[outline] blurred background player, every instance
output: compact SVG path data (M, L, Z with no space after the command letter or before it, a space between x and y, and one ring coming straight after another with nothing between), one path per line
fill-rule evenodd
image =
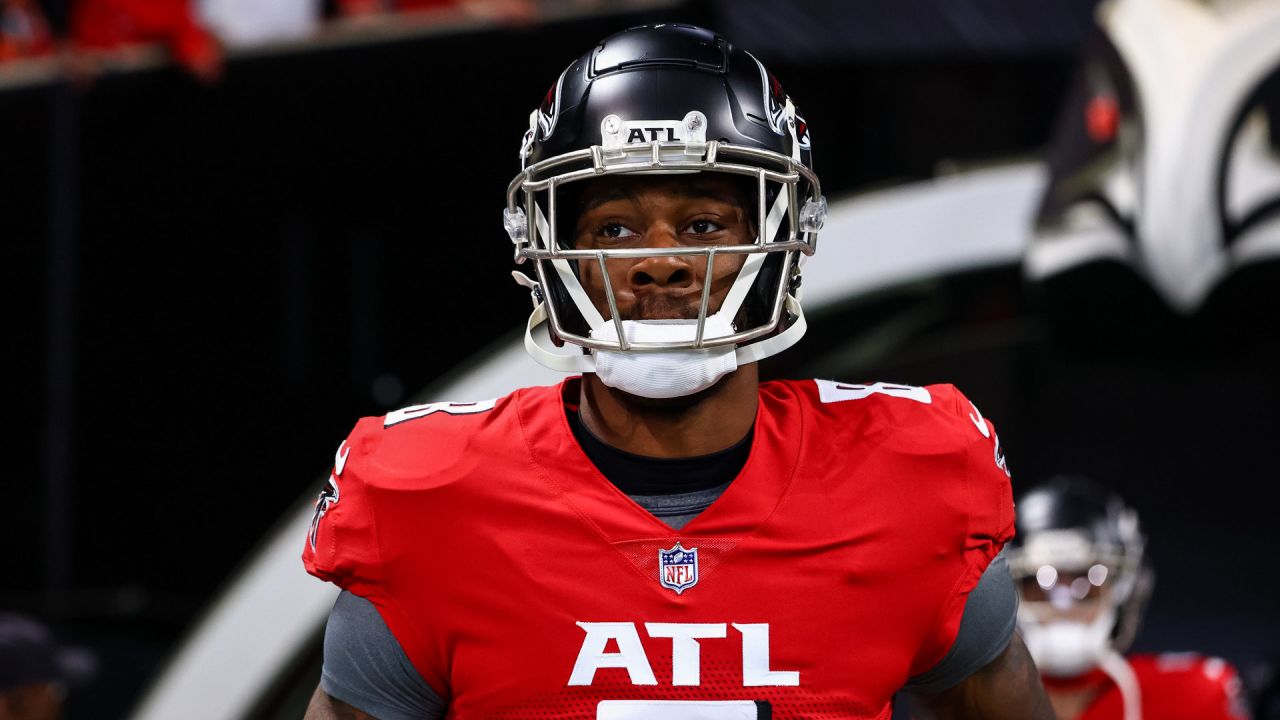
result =
M1240 682L1234 668L1222 659L1203 657L1192 653L1123 655L1136 635L1155 577L1145 555L1145 540L1136 514L1118 495L1082 476L1059 476L1026 494L1018 505L1018 536L1008 551L1012 573L1023 595L1017 621L1025 642L1040 670L1059 720L1208 720L1248 718L1240 697Z
M39 5L32 0L1 0L0 5L0 62L17 58L46 55L52 52L54 48L53 38L45 16Z
M56 720L62 717L67 687L88 678L93 672L93 657L82 649L61 647L44 625L26 616L10 613L0 613L0 720Z

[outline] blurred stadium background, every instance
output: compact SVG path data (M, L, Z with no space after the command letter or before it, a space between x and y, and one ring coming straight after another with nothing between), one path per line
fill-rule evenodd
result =
M1064 105L1096 25L1090 0L899 0L895 3L761 0L489 0L471 1L5 0L0 51L0 161L9 375L3 547L9 552L0 609L32 614L98 657L98 675L69 697L70 719L128 717L152 686L150 718L161 694L200 684L239 703L218 717L297 717L318 675L319 626L310 616L253 690L237 691L233 675L184 679L162 671L187 639L216 643L217 598L238 578L243 588L293 530L353 420L421 399L476 400L435 394L526 381L535 365L509 351L527 312L528 295L509 280L511 250L498 218L529 112L568 60L608 32L645 21L690 21L721 30L772 68L814 127L817 169L835 208L807 278L815 308L809 338L767 366L768 375L958 384L999 426L1018 492L1056 472L1086 473L1115 487L1143 514L1158 580L1138 649L1219 654L1241 667L1264 718L1272 663L1280 655L1279 498L1280 320L1274 260L1229 273L1201 304L1178 311L1135 272L1112 263L1091 262L1043 283L1025 280L1021 260L1049 173L1041 161L1070 105ZM327 593L293 561L285 585L303 593ZM1278 108L1274 66L1267 92L1239 100ZM1264 214L1280 208L1276 193L1260 202Z

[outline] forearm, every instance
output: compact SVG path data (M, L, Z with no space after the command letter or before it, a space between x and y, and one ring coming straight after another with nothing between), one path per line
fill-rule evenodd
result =
M924 720L1054 720L1054 714L1034 663L1019 636L1015 634L1007 649L993 661L963 682L936 695L916 697L913 704L917 717Z
M373 716L331 697L318 686L307 708L304 720L376 720Z

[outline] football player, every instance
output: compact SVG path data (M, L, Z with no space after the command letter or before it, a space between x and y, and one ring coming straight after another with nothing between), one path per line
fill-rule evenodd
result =
M658 24L612 35L570 64L531 115L504 214L517 262L530 263L534 277L516 274L534 297L525 345L540 363L577 374L555 387L527 388L495 400L420 405L361 421L340 448L303 553L308 571L343 588L326 628L323 676L307 717L668 719L889 718L893 694L906 687L939 717L1049 718L1051 710L1025 647L1014 635L1017 596L1000 549L1013 533L1013 505L1007 469L992 425L955 388L808 381L759 383L756 362L794 344L806 329L799 298L801 260L813 252L827 208L811 164L808 125L776 79L750 54L700 27Z
M1117 495L1084 477L1062 476L1027 493L1019 503L1018 538L1008 551L1010 565L1023 595L1017 619L1024 639L1041 672L1059 720L1239 720L1246 717L1238 675L1226 661L1190 654L1122 655L1134 638L1152 586L1153 572L1144 554L1145 541L1136 514Z

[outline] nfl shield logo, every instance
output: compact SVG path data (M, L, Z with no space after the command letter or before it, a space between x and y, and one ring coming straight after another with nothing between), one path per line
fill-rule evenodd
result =
M678 541L670 550L659 550L659 576L660 584L679 594L698 583L698 569L697 548L684 549Z

